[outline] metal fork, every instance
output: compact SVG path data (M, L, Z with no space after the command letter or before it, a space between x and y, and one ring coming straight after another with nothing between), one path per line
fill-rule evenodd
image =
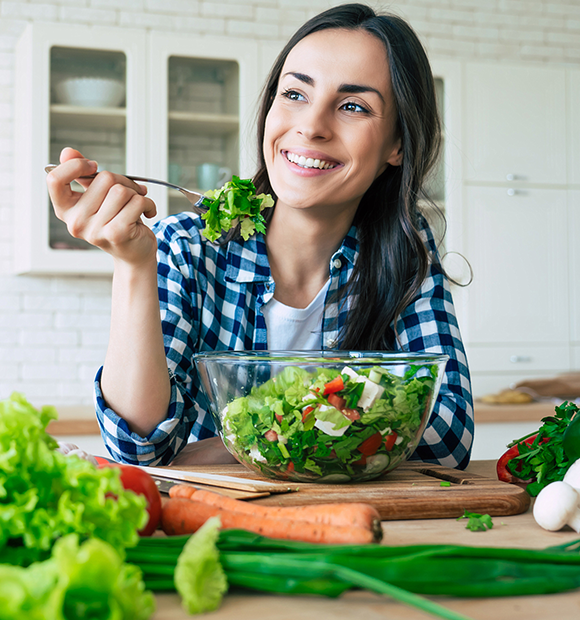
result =
M176 190L183 194L191 204L195 213L202 214L207 211L207 207L203 206L204 195L187 189L177 185L164 181L143 177L128 175L122 175L130 180L138 182L151 183L168 187ZM45 172L48 173L55 169L58 165L50 164L45 167ZM97 172L96 174L79 177L85 179L91 179L97 177Z

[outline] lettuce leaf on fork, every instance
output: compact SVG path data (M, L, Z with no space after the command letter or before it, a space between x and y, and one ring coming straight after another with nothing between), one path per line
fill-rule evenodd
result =
M209 209L201 216L205 221L206 225L202 233L209 241L214 242L225 232L227 232L239 224L241 235L245 241L256 232L266 233L265 220L261 213L262 210L273 206L274 202L271 196L266 194L255 195L256 189L251 180L247 179L243 180L234 175L231 181L227 182L222 188L205 192L204 206Z

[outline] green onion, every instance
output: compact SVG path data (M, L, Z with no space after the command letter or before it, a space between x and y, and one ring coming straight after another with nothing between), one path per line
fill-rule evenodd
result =
M325 545L270 539L242 530L226 530L220 532L217 546L229 585L282 594L312 594L335 597L352 588L362 588L388 596L402 603L422 610L438 618L460 619L465 617L419 595L441 595L461 597L490 597L556 593L580 587L580 540L540 550L449 545L416 545L395 547L379 545ZM137 564L142 570L147 587L154 590L170 590L170 576L188 536L142 538L137 546L127 551L127 561Z

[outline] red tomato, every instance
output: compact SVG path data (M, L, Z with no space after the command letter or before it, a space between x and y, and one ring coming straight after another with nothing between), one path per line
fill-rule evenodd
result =
M286 472L291 473L293 473L295 470L294 464L291 460L288 464L286 471Z
M378 432L368 438L360 444L356 449L366 456L370 456L374 455L377 451L382 442L382 436L380 432Z
M279 424L280 423L281 423L283 419L283 416L280 414L275 414L275 417Z
M143 529L138 532L140 536L151 536L155 531L159 524L161 516L162 502L160 493L152 477L144 470L138 467L123 464L107 462L102 459L97 459L99 463L100 468L107 467L111 467L120 469L120 479L123 486L126 490L130 490L139 495L143 495L147 501L147 509L149 516L149 520Z
M328 395L328 401L330 405L331 405L340 411L344 408L346 404L346 400L343 398L337 395L337 394L332 393Z
M385 446L387 451L391 451L392 450L394 446L398 436L396 432L394 432L390 434L385 438Z

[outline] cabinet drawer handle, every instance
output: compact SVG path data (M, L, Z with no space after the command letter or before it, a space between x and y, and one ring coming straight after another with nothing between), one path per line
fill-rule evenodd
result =
M513 181L517 179L517 175L516 175L512 173L506 175L506 180L509 181Z
M507 195L510 196L514 196L520 193L519 191L513 188L509 188L507 191Z
M523 355L512 355L510 358L510 362L513 363L527 363L532 362L532 358L531 356Z

